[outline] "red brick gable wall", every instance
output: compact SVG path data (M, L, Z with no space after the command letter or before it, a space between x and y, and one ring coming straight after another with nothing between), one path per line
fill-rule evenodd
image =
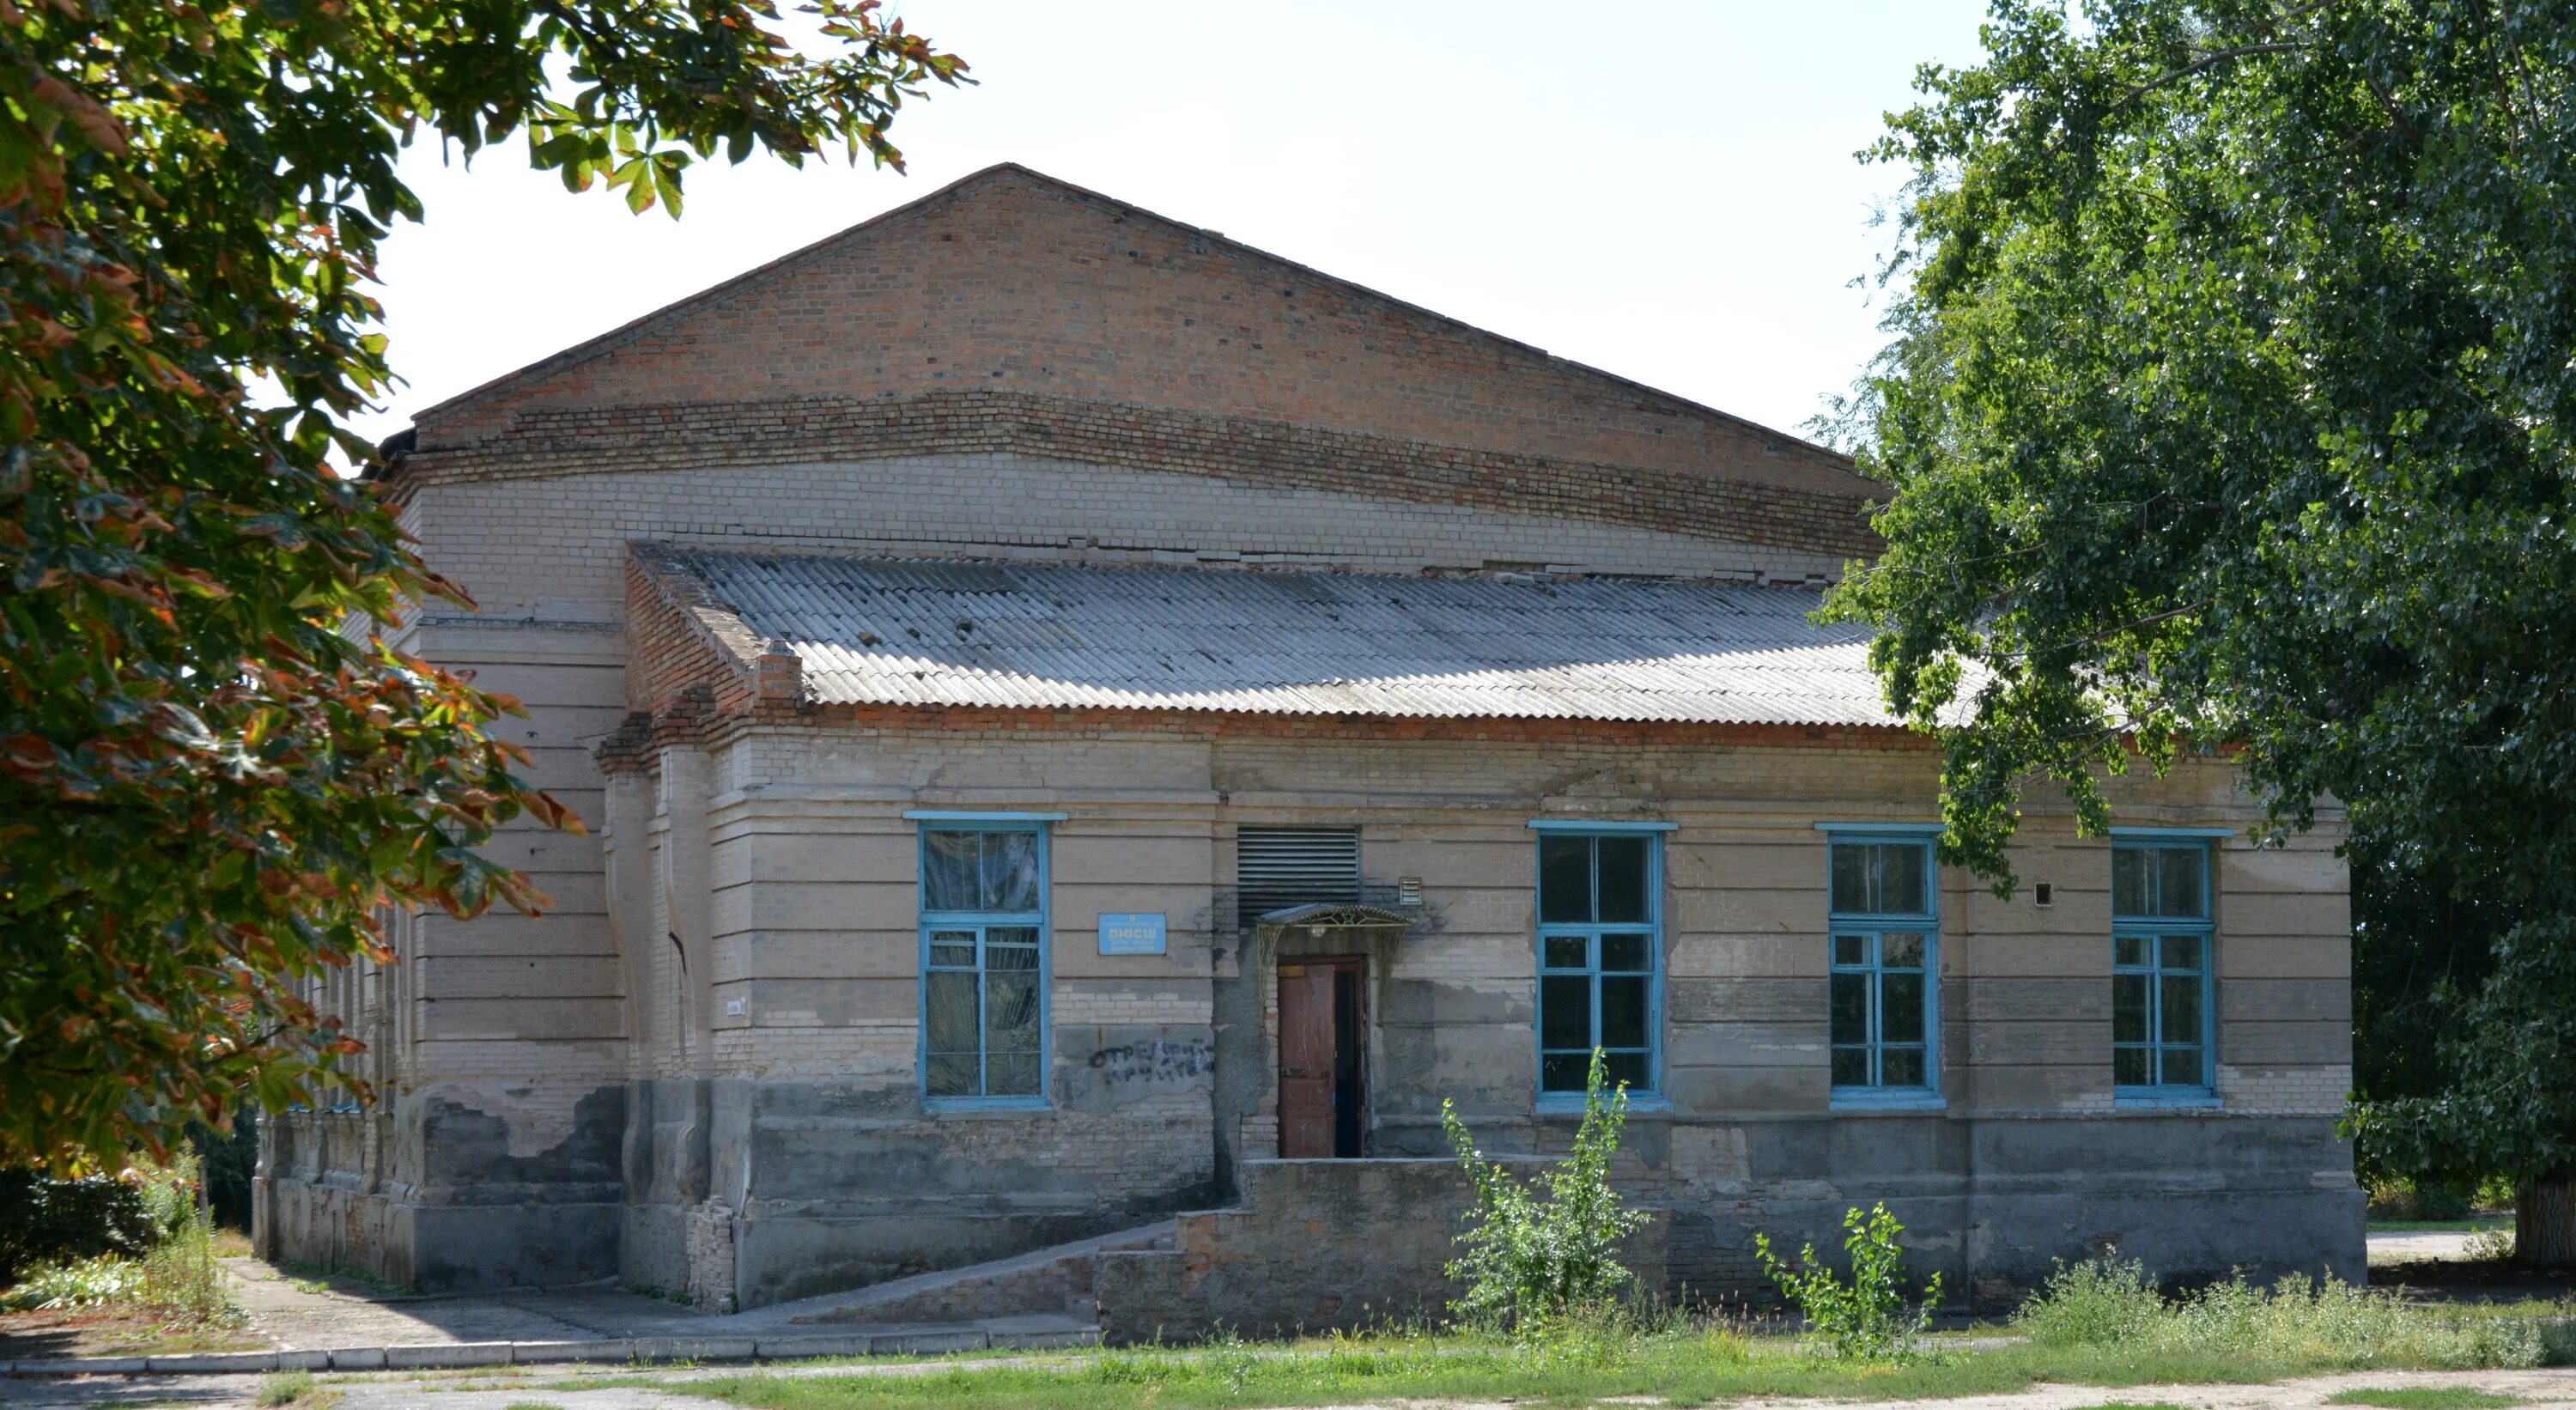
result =
M1020 168L1000 167L422 415L418 448L432 453L502 436L520 412L801 398L901 398L973 388L1289 423L1505 453L1679 472L1859 501L1873 490L1841 457L1706 408L1560 359Z

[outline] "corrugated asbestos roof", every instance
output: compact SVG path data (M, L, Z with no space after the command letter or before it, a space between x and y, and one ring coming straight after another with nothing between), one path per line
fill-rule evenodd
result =
M691 579L689 596L738 615L747 634L799 655L809 698L822 702L1021 707L1091 707L1271 713L1894 726L1865 658L1866 628L1812 624L1819 593L1801 589L1635 580L1538 581L1172 568L1099 568L797 556L656 548L643 555L653 572Z

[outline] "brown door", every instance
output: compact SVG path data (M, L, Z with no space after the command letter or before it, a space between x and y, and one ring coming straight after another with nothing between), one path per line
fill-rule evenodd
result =
M1361 1152L1360 967L1356 958L1284 963L1279 968L1279 1071L1280 1155L1285 1158L1355 1157Z

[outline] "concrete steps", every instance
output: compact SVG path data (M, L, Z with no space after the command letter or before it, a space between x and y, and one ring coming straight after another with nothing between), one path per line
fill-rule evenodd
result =
M1177 1221L1169 1219L981 1264L906 1277L809 1302L829 1305L789 1317L792 1324L865 1325L960 1323L1027 1317L1070 1317L1097 1328L1096 1261L1103 1254L1172 1249L1176 1239Z

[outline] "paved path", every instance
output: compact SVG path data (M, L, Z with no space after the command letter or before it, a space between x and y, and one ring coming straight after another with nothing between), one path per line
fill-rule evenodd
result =
M2010 1410L2087 1410L2113 1402L2166 1402L2196 1410L2319 1410L2334 1393L2357 1387L2459 1387L2521 1397L2524 1410L2576 1410L2576 1370L2356 1373L2285 1381L2266 1386L2166 1386L2119 1389L2050 1385L2012 1394L1907 1402L1872 1401L1756 1400L1736 1402L1736 1410ZM651 1373L652 1385L581 1390L552 1388L572 1378L538 1368L523 1368L517 1375L435 1380L389 1375L329 1378L328 1386L342 1394L338 1410L505 1410L512 1404L541 1404L561 1410L737 1410L727 1404L688 1393L691 1382L739 1371L673 1370ZM258 1386L256 1377L212 1376L0 1381L0 1403L32 1410L114 1410L118 1406L227 1410L249 1406ZM1491 1402L1407 1402L1405 1410L1512 1410ZM842 1367L809 1370L802 1374L912 1374L917 1367ZM594 1373L632 1379L632 1370ZM1365 1410L1354 1405L1324 1410Z

